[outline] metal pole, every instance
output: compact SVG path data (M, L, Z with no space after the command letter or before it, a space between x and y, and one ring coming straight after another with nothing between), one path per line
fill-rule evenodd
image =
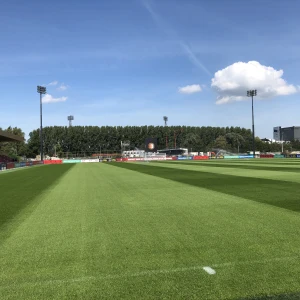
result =
M252 126L253 142L253 158L255 158L255 139L254 124L254 114L253 99L253 93L252 95Z
M176 132L174 132L174 149L176 149Z
M40 152L41 162L43 159L43 140L42 125L42 93L40 93Z

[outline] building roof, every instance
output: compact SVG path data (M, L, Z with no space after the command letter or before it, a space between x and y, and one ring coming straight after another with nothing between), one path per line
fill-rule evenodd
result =
M0 142L23 142L24 140L24 138L19 136L8 133L0 130Z

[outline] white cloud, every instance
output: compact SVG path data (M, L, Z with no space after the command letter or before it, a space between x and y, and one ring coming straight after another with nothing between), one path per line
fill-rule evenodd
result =
M203 91L202 90L201 86L198 84L194 84L192 85L188 85L184 87L181 87L178 89L179 93L186 94L191 94L199 92Z
M63 83L57 88L57 90L64 91L67 89L68 89L69 86L68 86Z
M51 82L47 85L50 86L56 86L58 83L58 81L54 81L52 82Z
M299 87L287 84L287 82L282 78L283 70L276 70L272 67L265 66L256 61L249 61L248 63L242 62L238 62L216 72L211 84L211 87L218 93L217 104L222 104L230 102L245 100L247 91L253 89L257 90L257 98L261 99L265 99L283 95L288 95L296 93L300 91Z
M68 97L64 97L54 98L52 95L48 94L47 94L43 97L42 102L45 103L51 103L64 102L66 101Z

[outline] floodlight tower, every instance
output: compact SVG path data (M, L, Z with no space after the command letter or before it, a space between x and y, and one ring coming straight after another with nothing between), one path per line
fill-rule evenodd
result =
M72 125L72 121L74 120L74 116L71 115L67 117L67 118L69 122L69 127L73 126Z
M163 119L165 123L165 127L167 127L168 117L167 116L163 116ZM166 131L166 150L168 147L168 136Z
M164 116L163 119L165 123L165 126L167 126L168 118L167 116Z
M43 161L43 144L42 125L42 95L45 94L46 94L46 87L41 86L37 86L37 91L40 95L40 151L41 161Z
M247 93L247 97L251 97L252 99L252 136L253 142L252 140L253 145L252 143L253 149L253 158L255 158L255 139L254 122L254 115L253 98L255 96L257 96L257 90L248 90Z

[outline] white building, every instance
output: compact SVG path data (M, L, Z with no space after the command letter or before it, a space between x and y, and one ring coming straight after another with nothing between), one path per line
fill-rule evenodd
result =
M145 151L143 150L130 150L126 151L123 151L122 154L123 157L132 158L140 157L144 157L145 155Z

